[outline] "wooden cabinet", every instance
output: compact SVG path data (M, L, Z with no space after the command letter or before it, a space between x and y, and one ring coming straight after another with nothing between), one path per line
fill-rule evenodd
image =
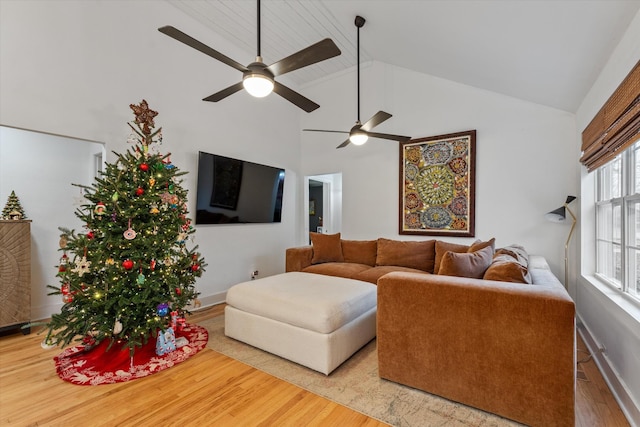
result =
M0 333L12 329L17 329L30 322L31 310L31 269L30 220L12 220L4 221L0 220ZM22 329L23 334L29 333L29 329Z

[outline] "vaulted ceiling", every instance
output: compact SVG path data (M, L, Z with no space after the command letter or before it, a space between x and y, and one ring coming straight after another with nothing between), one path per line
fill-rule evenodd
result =
M293 72L287 77L296 84L302 85L356 65L356 29L353 18L358 14L368 21L361 31L361 62L376 60L476 87L571 112L575 112L632 20L640 8L640 0L339 0L262 0L261 51L265 63L269 64L327 37L331 37L343 52L340 56ZM247 58L232 58L245 65L254 60L256 49L256 0L166 0L173 5L247 52ZM212 67L228 67L212 59ZM188 27L180 29L189 34Z

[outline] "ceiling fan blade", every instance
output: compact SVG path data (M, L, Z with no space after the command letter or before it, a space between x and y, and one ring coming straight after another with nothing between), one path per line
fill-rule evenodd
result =
M368 137L373 137L378 138L403 142L411 139L411 137L405 136L396 135L388 134L381 133L367 132Z
M350 140L348 139L346 140L338 146L335 148L337 149L346 147L348 144L349 146Z
M331 39L327 38L317 43L299 51L277 62L272 64L267 68L275 77L322 61L340 55L341 51Z
M172 26L166 26L158 28L157 30L191 47L228 65L242 72L248 71L246 67L221 53L195 39Z
M378 125L392 117L392 115L383 111L379 111L362 125L361 129L368 132Z
M204 101L217 102L243 89L243 83L239 82L218 92L207 97L202 100Z
M274 80L274 87L273 91L276 93L307 112L311 112L320 107L319 105L284 85Z
M303 131L309 131L320 132L339 133L349 134L349 132L347 131L340 131L330 130L312 129L303 129Z

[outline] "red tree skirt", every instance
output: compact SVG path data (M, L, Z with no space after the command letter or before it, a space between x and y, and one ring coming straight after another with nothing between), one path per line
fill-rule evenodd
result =
M206 329L197 325L186 324L182 331L176 333L176 338L182 336L188 339L188 344L162 356L157 356L155 352L156 339L150 338L148 343L141 348L136 348L132 363L128 348L122 350L118 343L114 343L108 351L107 350L110 340L104 340L92 349L85 351L85 346L78 346L66 349L54 358L57 374L63 380L79 385L97 385L124 382L148 376L171 367L193 356L205 347L208 341L208 333Z

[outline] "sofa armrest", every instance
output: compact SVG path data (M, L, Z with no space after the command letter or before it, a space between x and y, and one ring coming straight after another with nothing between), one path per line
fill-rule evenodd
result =
M444 276L394 272L381 277L378 281L377 341L380 377L407 385L534 426L573 426L575 419L575 309L573 301L562 286L528 285Z
M312 246L308 246L296 247L286 249L286 263L285 270L286 272L301 271L306 267L311 265L312 257L313 255Z

